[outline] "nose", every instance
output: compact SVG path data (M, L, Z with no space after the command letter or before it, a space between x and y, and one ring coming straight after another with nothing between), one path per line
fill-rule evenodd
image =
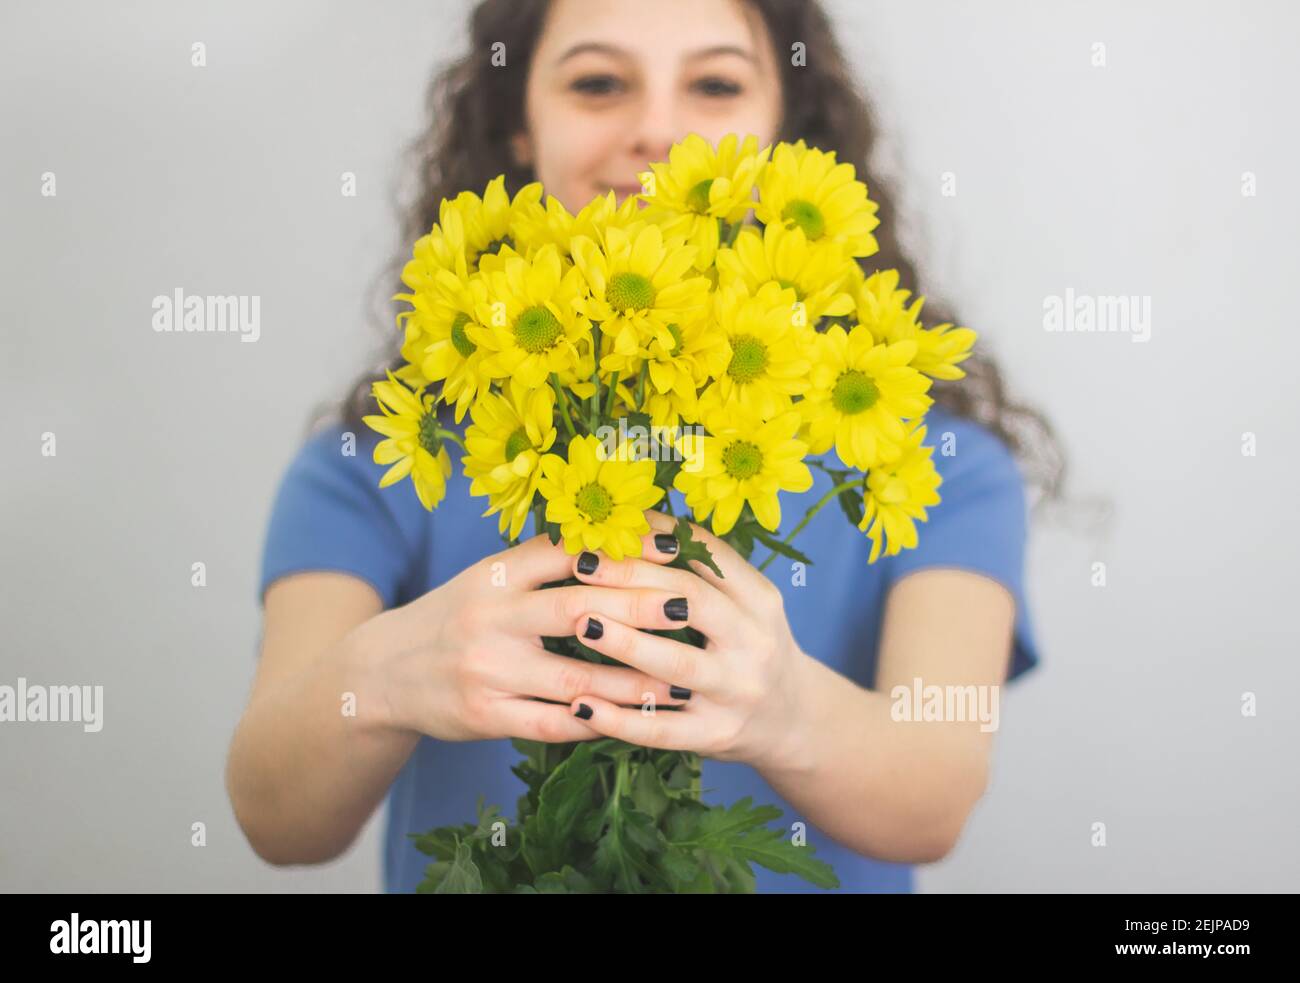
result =
M647 90L642 101L640 118L633 128L629 151L639 167L644 167L650 163L667 161L671 146L682 137L680 112L676 95L670 87L662 86Z

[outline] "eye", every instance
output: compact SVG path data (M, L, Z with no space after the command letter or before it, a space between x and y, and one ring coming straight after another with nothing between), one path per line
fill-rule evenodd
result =
M693 90L709 98L725 98L737 96L742 92L742 87L732 80L717 76L709 76L697 80L691 84Z
M610 95L622 90L624 82L616 76L609 74L593 74L578 77L570 83L570 89L585 95L598 96Z

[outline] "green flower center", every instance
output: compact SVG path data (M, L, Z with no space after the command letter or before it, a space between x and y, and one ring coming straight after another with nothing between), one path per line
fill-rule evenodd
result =
M851 415L861 413L873 406L879 398L880 392L874 380L857 370L848 370L839 376L833 388L831 397L834 407L842 413Z
M733 440L725 448L722 455L724 468L731 477L741 480L751 478L761 470L763 461L762 451L754 443L743 440Z
M443 444L437 434L439 428L436 410L430 410L421 417L419 424L418 440L421 446L436 458Z
M599 523L604 521L611 515L614 503L611 495L602 485L596 482L590 482L582 487L577 493L575 500L576 507L585 514L591 521Z
M619 272L610 277L606 287L605 297L610 306L619 311L641 310L651 307L655 298L655 292L652 284L645 276L631 272Z
M728 375L739 384L750 383L760 376L767 367L768 357L766 346L757 338L751 335L745 334L732 337L732 355L727 371Z
M825 219L820 209L810 202L800 199L793 199L787 203L782 212L781 217L788 227L797 226L802 229L808 239L813 240L818 239L825 233Z
M468 358L477 350L477 346L468 336L465 330L465 326L470 320L470 316L462 312L457 314L452 323L450 334L450 339L454 347L463 358Z
M700 214L706 214L710 205L709 195L714 179L710 178L701 181L694 185L686 195L686 206L691 210Z
M518 345L529 353L535 354L551 348L563 333L563 326L555 315L545 306L537 305L524 310L516 319L513 328Z
M525 427L521 426L508 437L505 443L504 453L507 463L511 462L521 453L532 448L531 442L528 437Z

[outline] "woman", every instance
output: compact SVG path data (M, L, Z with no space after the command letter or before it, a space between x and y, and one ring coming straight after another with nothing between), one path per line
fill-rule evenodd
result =
M405 834L470 819L480 794L509 810L524 787L509 771L518 758L507 737L564 742L612 736L651 746L692 748L705 755L703 781L710 802L732 802L746 794L784 809L783 824L799 823L849 891L908 891L914 864L946 856L987 784L992 733L977 722L906 723L891 712L896 684L997 686L1038 661L1022 588L1025 490L1013 453L1035 415L1008 405L993 365L975 357L958 388L936 387L929 425L944 494L913 549L868 566L868 542L828 508L801 532L800 546L816 563L798 576L778 562L762 574L702 529L726 579L668 568L664 517L654 514L641 559L572 558L540 536L506 550L458 471L439 509L428 514L409 490L380 490L360 414L374 409L356 394L341 424L312 437L288 470L270 521L262 578L266 630L254 690L231 745L227 781L236 814L256 852L276 865L327 861L345 850L387 793L390 797L384 880L389 891L412 891L427 861ZM640 0L486 0L473 11L470 53L431 88L432 127L421 144L423 193L405 228L407 244L434 224L438 202L504 171L511 192L535 179L572 212L611 187L622 197L641 190L636 176L690 131L715 142L727 133L755 134L761 144L801 138L856 164L881 208L881 249L871 263L900 269L905 285L918 286L896 243L890 201L866 168L873 130L821 10L804 0L665 0L648 9ZM630 668L589 667L540 650L538 635L580 634ZM680 614L710 639L709 657L636 628L681 627ZM784 497L785 515L799 515L828 488L821 473L809 492ZM758 869L759 890L808 890L804 881ZM643 715L638 708L646 691L683 712ZM537 591L537 585L573 574L584 586ZM359 434L354 456L343 453L347 433Z

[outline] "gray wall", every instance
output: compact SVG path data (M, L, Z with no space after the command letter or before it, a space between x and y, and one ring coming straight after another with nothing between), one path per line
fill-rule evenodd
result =
M1069 449L1075 507L1035 526L1029 566L1044 666L1006 694L992 787L953 857L922 872L923 890L1296 890L1297 880L1297 632L1291 601L1300 525L1289 512L1300 426L1295 370L1300 353L1288 291L1299 258L1294 43L1300 15L1287 3L839 3L845 42L887 120L886 162L905 184L909 237L924 259L928 291L957 300L1024 396L1049 411ZM103 684L105 727L92 735L71 724L0 724L0 888L15 890L375 890L378 886L378 821L346 857L324 868L286 872L264 866L243 842L221 783L226 744L247 694L257 647L256 566L270 497L314 404L337 394L375 342L361 323L365 288L396 240L388 199L401 142L416 130L427 69L457 44L461 2L304 3L6 3L0 15L0 279L3 466L0 682ZM176 290L261 296L261 338L153 332L151 299ZM1151 337L1045 332L1043 298L1075 292L1150 297ZM340 195L341 172L357 174L358 196ZM207 67L191 67L193 41L207 44ZM194 821L207 824L208 846L190 846ZM1106 822L1108 846L1091 846L1092 823ZM192 563L206 563L207 587L191 586ZM42 173L55 173L57 197L40 195ZM1244 692L1257 694L1257 717L1240 712ZM41 456L43 433L55 433L57 456ZM1243 171L1256 174L1257 194L1242 196ZM1242 433L1256 434L1256 456L1242 455ZM1094 563L1106 563L1107 586L1093 586ZM1093 67L1095 41L1105 44L1106 66ZM957 195L942 194L943 173L955 175Z

